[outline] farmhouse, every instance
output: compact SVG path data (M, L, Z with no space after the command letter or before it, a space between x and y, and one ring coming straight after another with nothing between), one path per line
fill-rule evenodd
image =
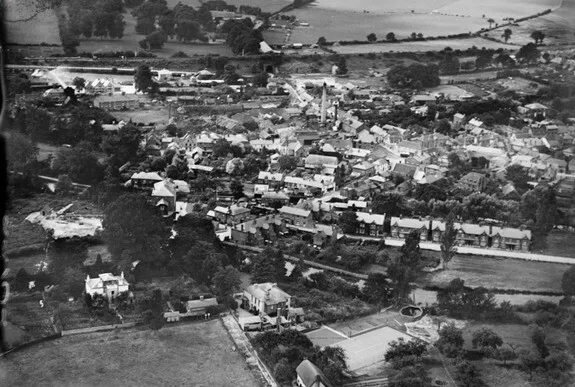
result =
M97 294L104 296L111 300L118 296L120 294L129 291L129 283L125 280L123 271L120 276L115 276L110 273L105 273L101 274L96 278L91 278L88 274L85 283L85 292L93 296Z

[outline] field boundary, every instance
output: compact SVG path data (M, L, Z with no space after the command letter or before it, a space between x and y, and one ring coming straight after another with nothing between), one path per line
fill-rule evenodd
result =
M79 334L91 333L112 330L118 328L122 329L135 327L139 323L133 322L129 322L131 323L118 324L99 326L95 327L83 328L67 330L62 330L61 333L62 336L67 336Z

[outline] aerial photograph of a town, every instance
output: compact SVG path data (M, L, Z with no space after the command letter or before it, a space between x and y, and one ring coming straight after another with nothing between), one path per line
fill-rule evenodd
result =
M0 0L0 138L3 148L0 386L108 387L125 386L264 387L575 387L575 0Z

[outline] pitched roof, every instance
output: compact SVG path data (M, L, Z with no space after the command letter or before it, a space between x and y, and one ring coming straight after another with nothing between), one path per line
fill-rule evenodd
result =
M154 172L136 172L138 173L134 173L131 177L132 180L150 180L163 181L162 177L160 177L158 173Z
M322 386L316 382L319 380L320 382L328 387L332 387L332 385L319 368L314 364L310 360L304 360L297 366L296 371L297 374L302 381L305 387L318 387Z
M263 301L268 305L272 305L287 301L291 296L279 288L278 288L276 283L271 283L267 282L269 283L253 284L248 286L245 290L248 293L252 295L257 299Z
M165 197L167 196L172 197L176 197L176 192L175 185L172 183L166 180L162 181L161 181L154 184L154 187L152 192L152 196L156 196Z
M294 207L284 206L278 210L280 211L278 212L286 214L299 216L304 217L308 217L311 213L311 211L305 210L298 208Z
M396 226L404 228L419 229L428 227L428 222L417 219L411 218L406 218L392 217L391 222L391 226Z
M384 225L385 215L376 214L372 214L363 212L356 212L357 219L358 221L364 223L369 224Z

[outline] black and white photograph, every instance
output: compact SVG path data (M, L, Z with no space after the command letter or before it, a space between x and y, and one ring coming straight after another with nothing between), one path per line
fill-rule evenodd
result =
M575 0L0 0L0 82L1 272L0 386L12 387L194 386L198 387L575 387Z

